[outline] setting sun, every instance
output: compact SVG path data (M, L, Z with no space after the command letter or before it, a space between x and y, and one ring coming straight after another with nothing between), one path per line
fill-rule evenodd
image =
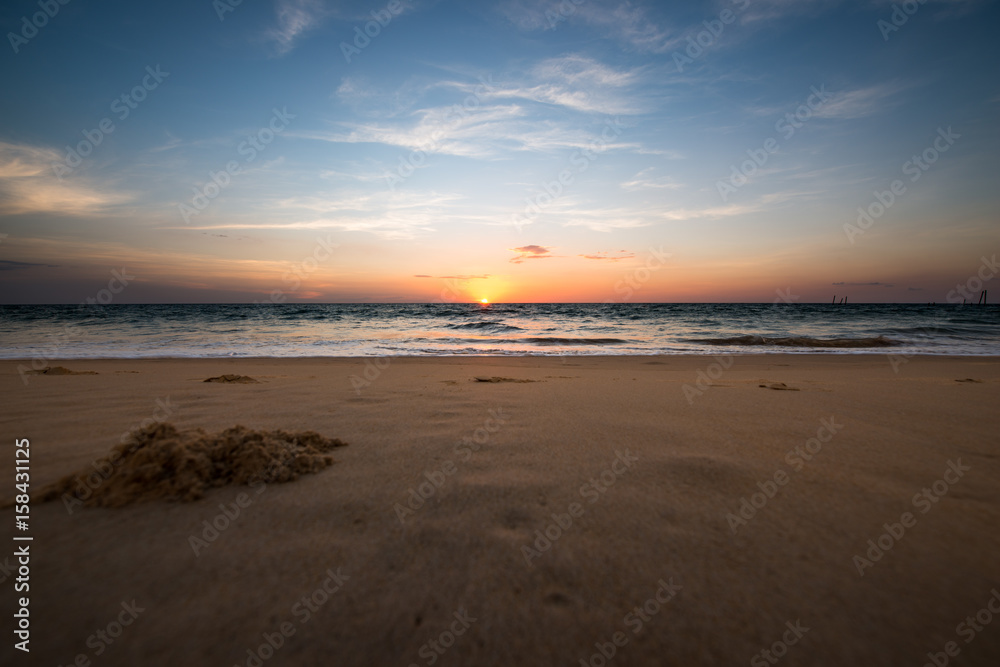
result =
M486 298L482 298L480 301L480 303L484 305L488 305L489 304L489 300Z

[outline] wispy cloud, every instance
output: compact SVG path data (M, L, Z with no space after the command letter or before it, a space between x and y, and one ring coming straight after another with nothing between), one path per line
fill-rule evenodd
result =
M273 42L278 55L283 55L293 49L297 40L305 33L321 24L329 13L320 0L277 0L275 4L276 25L267 32L267 38Z
M401 123L363 124L341 123L348 131L327 133L305 133L297 136L337 143L377 143L433 153L463 156L482 157L494 154L501 147L519 139L522 146L532 139L528 136L517 135L514 121L524 115L519 106L490 106L465 115L455 114L453 107L439 107L421 110L414 113L418 120L408 125ZM535 135L545 133L536 130Z
M664 53L680 43L682 36L675 30L661 25L646 9L628 1L612 3L598 2L571 3L566 0L549 0L541 2L532 2L528 0L509 0L498 7L499 11L518 28L526 32L556 30L565 22L582 24L594 28L605 38L616 42L634 51L645 53Z
M519 99L579 112L610 115L639 113L642 106L631 90L641 82L641 73L639 69L617 69L581 55L571 54L544 60L533 67L513 83L501 84L486 91L484 96L488 99Z
M549 205L544 212L548 223L565 227L582 227L601 232L611 232L624 229L633 229L661 225L665 222L685 222L699 220L719 220L739 217L772 209L801 195L796 191L764 194L744 203L718 206L665 206L661 203L639 206L624 204L610 206L604 204L598 199L564 196Z
M57 150L41 147L36 147L23 144L15 144L0 142L0 180L33 177L53 173L51 165L60 161L62 157Z
M608 37L641 53L663 53L673 49L682 42L683 36L680 31L662 25L645 9L630 2L623 2L613 5L596 2L590 2L581 10L581 18L588 23L605 31Z
M814 116L818 118L835 119L855 119L885 111L902 102L898 94L911 86L898 82L891 82L852 90L832 91L832 98L817 108L814 112Z
M646 106L638 94L643 78L639 69L617 69L583 56L569 55L544 60L524 72L467 81L437 81L418 89L406 83L407 95L419 100L427 98L439 99L452 92L454 103L417 108L373 121L372 115L359 108L358 113L367 117L361 122L340 121L336 125L340 130L300 132L291 136L337 143L377 143L430 153L487 159L510 155L515 152L548 152L590 147L604 128L608 116L622 116L640 113ZM344 79L337 96L350 98L360 83L353 79ZM645 150L641 145L618 143L606 145L605 149ZM368 91L381 109L384 95Z
M50 148L0 142L0 214L48 213L81 216L107 212L110 207L128 201L129 197L116 191L107 184L100 184L81 175L72 174L60 180L55 176L54 165L61 163L63 158L60 152Z
M413 276L416 278L423 278L444 279L464 281L481 280L489 279L491 277L489 274L475 275L455 275L435 276L424 274L418 274Z
M878 281L872 282L845 282L834 282L830 284L837 286L873 286L890 287L894 287L894 284L879 282Z
M231 220L214 224L186 226L182 229L205 231L230 229L249 230L338 230L371 233L386 239L411 239L419 234L433 232L440 223L468 222L471 218L453 207L464 197L458 195L433 192L376 190L371 192L332 192L326 195L289 197L272 201L261 209L270 213L263 215L267 222L260 222L260 210L248 221Z
M627 191L652 190L673 190L682 189L684 186L668 176L655 177L652 175L655 170L654 168L647 168L634 176L631 180L621 183L620 187Z
M532 244L508 249L518 254L509 260L512 263L519 264L528 259L543 259L556 257L550 253L553 248Z
M58 268L58 265L14 261L8 260L0 260L0 271L20 270L34 268Z
M741 16L741 20L749 23L778 20L790 17L815 16L839 4L839 0L752 0Z
M625 250L621 250L614 254L607 251L600 251L594 254L583 254L579 256L589 260L605 260L613 262L625 259L635 258L635 254Z

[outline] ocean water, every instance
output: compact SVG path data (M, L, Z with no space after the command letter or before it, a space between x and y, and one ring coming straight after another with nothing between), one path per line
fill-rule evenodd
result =
M307 304L0 306L0 358L57 360L78 358L408 356L451 355L622 355L760 353L911 354L1000 355L1000 306L857 304L436 304Z

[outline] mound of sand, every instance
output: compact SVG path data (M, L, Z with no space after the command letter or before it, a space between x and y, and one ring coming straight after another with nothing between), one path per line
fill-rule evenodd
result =
M206 379L204 382L209 383L259 383L259 381L249 376L229 374L219 376Z
M325 453L347 443L312 432L257 431L239 425L212 435L201 429L180 431L167 422L134 433L129 441L115 447L107 458L77 473L69 475L42 490L40 498L42 502L58 499L67 493L81 500L85 506L117 507L153 500L191 501L201 498L208 489L233 484L281 483L296 480L299 475L321 471L333 463L333 458Z

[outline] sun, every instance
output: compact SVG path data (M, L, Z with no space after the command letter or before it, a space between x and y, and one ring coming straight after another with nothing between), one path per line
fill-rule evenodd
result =
M485 298L485 297L480 300L480 303L484 305L488 305L489 303L489 302L488 298Z

